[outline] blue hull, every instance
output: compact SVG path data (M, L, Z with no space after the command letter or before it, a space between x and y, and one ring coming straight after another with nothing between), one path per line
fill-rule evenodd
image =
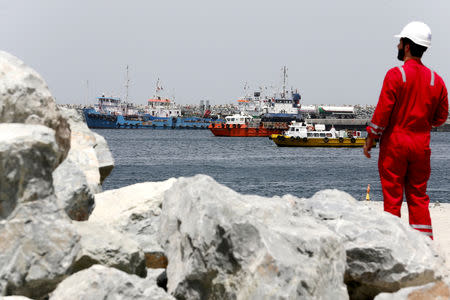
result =
M208 129L209 124L219 122L222 120L215 120L206 118L190 117L157 118L148 115L136 116L129 116L125 117L121 115L102 114L92 109L85 109L83 111L86 122L89 128L118 129L194 129Z

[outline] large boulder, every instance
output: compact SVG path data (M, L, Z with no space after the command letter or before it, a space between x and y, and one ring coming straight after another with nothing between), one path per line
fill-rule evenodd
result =
M312 198L299 200L300 214L311 215L341 237L346 251L347 261L347 266L345 274L345 282L348 286L349 294L352 299L368 299L372 298L381 292L394 292L404 287L421 285L439 280L444 273L442 259L431 246L432 240L413 229L399 218L357 201L347 193L336 190L325 190L317 193Z
M165 268L167 264L167 260L160 245L158 240L159 220L161 212L161 205L166 191L170 189L176 180L172 178L162 182L152 182L140 183L114 190L110 190L95 195L95 201L96 205L92 213L89 218L88 222L114 228L136 241L145 252L147 268Z
M72 220L81 221L87 220L95 205L94 196L90 188L85 175L78 165L73 161L69 159L65 159L53 173L53 182L55 190L55 194L59 205L67 214Z
M105 138L97 133L93 132L96 142L94 147L98 161L99 166L100 178L100 184L102 184L105 179L110 174L114 167L114 160Z
M289 299L348 299L347 291L343 282L345 269L345 250L339 237L325 226L309 216L295 216L291 196L268 198L239 194L230 189L215 182L211 177L199 175L192 178L181 178L166 192L160 222L160 239L169 261L167 268L168 291L178 299L261 299L266 298Z
M4 123L0 125L0 219L6 218L16 207L19 204L46 198L53 195L52 172L57 166L59 162L59 149L55 137L55 131L47 127L40 125L14 124L6 124Z
M82 116L75 109L61 108L61 114L69 121L71 132L71 145L70 150L66 159L74 163L84 173L87 182L92 193L96 193L101 192L99 162L96 151L94 148L97 144L96 138L94 134L87 126Z
M79 242L80 237L74 229L67 216L56 207L54 198L50 197L48 199L21 204L14 212L11 219L0 221L0 295L21 295L33 298L43 297L53 290L59 282L72 272L72 265L80 249Z
M65 108L61 107L61 114L68 120L72 132L71 139L71 147L68 156L60 166L53 172L55 191L59 204L67 213L71 219L78 221L87 220L94 206L94 194L101 191L101 184L105 177L110 173L114 166L114 162L110 151L104 138L90 130L87 126L81 113L74 109Z
M40 124L52 128L55 132L55 138L59 148L58 155L58 161L61 162L66 156L70 147L70 129L66 119L61 116L56 106L55 101L50 92L45 82L37 72L25 65L22 61L8 53L0 51L0 85L0 123L15 123Z
M131 274L135 274L142 277L146 277L146 270L144 253L139 247L137 243L112 228L86 222L74 222L73 224L77 233L81 236L80 243L80 249L73 264L73 271L76 272L83 269L86 269L95 264L99 264L115 268Z
M57 288L51 295L50 300L80 299L91 300L104 299L118 299L175 300L172 296L168 295L164 290L156 286L154 280L143 279L135 275L131 275L113 268L110 268L99 265L94 265L88 269L76 273L69 277L59 284Z

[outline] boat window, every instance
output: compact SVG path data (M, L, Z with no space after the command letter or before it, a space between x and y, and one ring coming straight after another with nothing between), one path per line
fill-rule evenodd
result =
M325 133L320 133L320 137L325 137Z

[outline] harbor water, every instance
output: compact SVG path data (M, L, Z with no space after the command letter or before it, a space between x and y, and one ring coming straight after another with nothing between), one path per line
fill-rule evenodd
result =
M105 137L115 159L115 167L111 174L104 182L104 190L115 189L140 182L165 180L172 177L185 177L200 174L205 174L240 193L267 196L290 194L300 197L310 197L318 191L325 189L338 189L349 193L358 200L365 200L367 185L371 185L371 200L382 200L382 195L377 166L379 148L372 149L372 159L365 158L361 148L301 148L277 147L269 138L254 138L216 137L208 130L188 130L102 129L95 131ZM428 186L428 193L432 202L450 202L450 132L433 132L431 138L432 155L431 160L432 171Z

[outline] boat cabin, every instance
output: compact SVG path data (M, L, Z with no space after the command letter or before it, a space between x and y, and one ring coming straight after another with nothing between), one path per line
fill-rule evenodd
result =
M236 114L234 115L225 117L226 123L227 124L246 124L250 123L253 118L251 116L247 115L244 115Z
M97 98L98 102L95 106L96 111L103 113L110 114L122 114L121 103L121 102L120 98L109 97L103 96Z
M339 138L362 137L361 131L351 131L341 130L337 131L334 127L327 131L324 124L318 124L314 125L312 124L308 124L305 122L299 122L293 121L289 127L287 131L283 132L285 136L293 137L308 138Z

